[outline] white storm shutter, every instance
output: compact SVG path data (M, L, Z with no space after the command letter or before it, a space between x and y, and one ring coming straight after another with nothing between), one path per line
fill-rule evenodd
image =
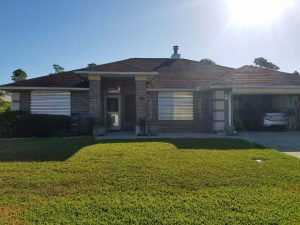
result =
M161 120L193 120L193 92L159 92L158 95L158 119Z
M71 93L66 91L32 91L31 94L31 113L34 114L40 114L59 115L65 115L70 116L71 114Z

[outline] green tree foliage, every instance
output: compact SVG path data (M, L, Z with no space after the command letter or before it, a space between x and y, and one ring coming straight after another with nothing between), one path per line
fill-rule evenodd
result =
M268 69L273 70L279 71L277 70L281 69L276 65L271 62L270 62L266 59L262 57L258 57L260 58L255 58L254 63L255 65L259 67Z
M0 113L7 111L9 111L11 108L11 103L7 102L4 101L3 98L5 96L5 92L1 92L0 90Z
M201 59L200 62L200 63L210 65L216 65L216 64L213 60L206 58L205 59Z
M53 64L53 68L55 72L55 73L59 73L64 72L64 68L61 66L57 64Z
M23 81L27 79L27 75L25 71L21 69L16 69L18 70L13 71L13 75L11 77L12 81L15 82Z
M89 67L93 67L98 65L94 63L90 63L86 66Z
M300 73L298 71L294 71L293 74L296 75L300 75Z

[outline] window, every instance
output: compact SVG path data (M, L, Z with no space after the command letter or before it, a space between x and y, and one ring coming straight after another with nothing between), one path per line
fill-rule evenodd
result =
M158 119L161 120L193 120L193 93L191 92L159 92L158 95Z
M46 91L32 91L31 94L31 113L36 114L41 114L62 115L66 115L70 116L71 114L71 96L70 92Z

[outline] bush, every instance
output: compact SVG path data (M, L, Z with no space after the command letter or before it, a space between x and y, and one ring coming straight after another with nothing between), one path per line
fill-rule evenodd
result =
M21 115L27 114L25 112L19 111L5 111L7 112L0 113L0 137L13 137L17 135L17 127L19 123Z
M68 134L70 130L70 117L61 115L46 115L32 114L21 112L7 112L0 115L0 136L5 137L43 137L60 136L63 134Z
M17 136L26 137L47 137L56 136L56 134L67 133L70 129L70 117L61 115L46 115L34 114L36 115L30 114L25 114L20 117L20 120L18 126L18 131Z
M1 113L5 112L10 111L12 106L11 107L11 103L7 102L1 102L0 100L0 113Z

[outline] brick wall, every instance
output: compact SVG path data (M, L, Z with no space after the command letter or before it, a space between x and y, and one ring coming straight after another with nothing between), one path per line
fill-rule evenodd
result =
M27 91L25 92L20 92L20 101L19 99L20 106L19 104L20 108L21 111L25 111L30 112L31 106L31 92Z
M82 130L85 131L86 131L87 118L89 117L89 92L87 91L72 91L71 94L71 114L78 114L78 115L80 118L80 125Z
M147 120L149 125L157 125L160 132L181 132L185 131L198 132L212 131L212 105L210 101L212 97L212 92L194 92L193 97L194 106L193 109L194 114L193 116L193 120L189 121L172 121L174 120L162 121L158 120L158 92L147 92L148 111L148 115Z
M102 103L101 84L101 79L100 77L96 77L90 76L89 79L89 116L95 119L102 119L103 116L102 111Z
M140 119L146 119L147 117L147 110L148 112L147 105L147 99L146 84L146 80L137 80L135 81L136 87L136 122L139 122Z
M213 107L212 98L213 100L212 92L197 92L201 100L199 105L199 109L200 113L199 114L200 118L200 122L202 131L212 131L213 129Z

